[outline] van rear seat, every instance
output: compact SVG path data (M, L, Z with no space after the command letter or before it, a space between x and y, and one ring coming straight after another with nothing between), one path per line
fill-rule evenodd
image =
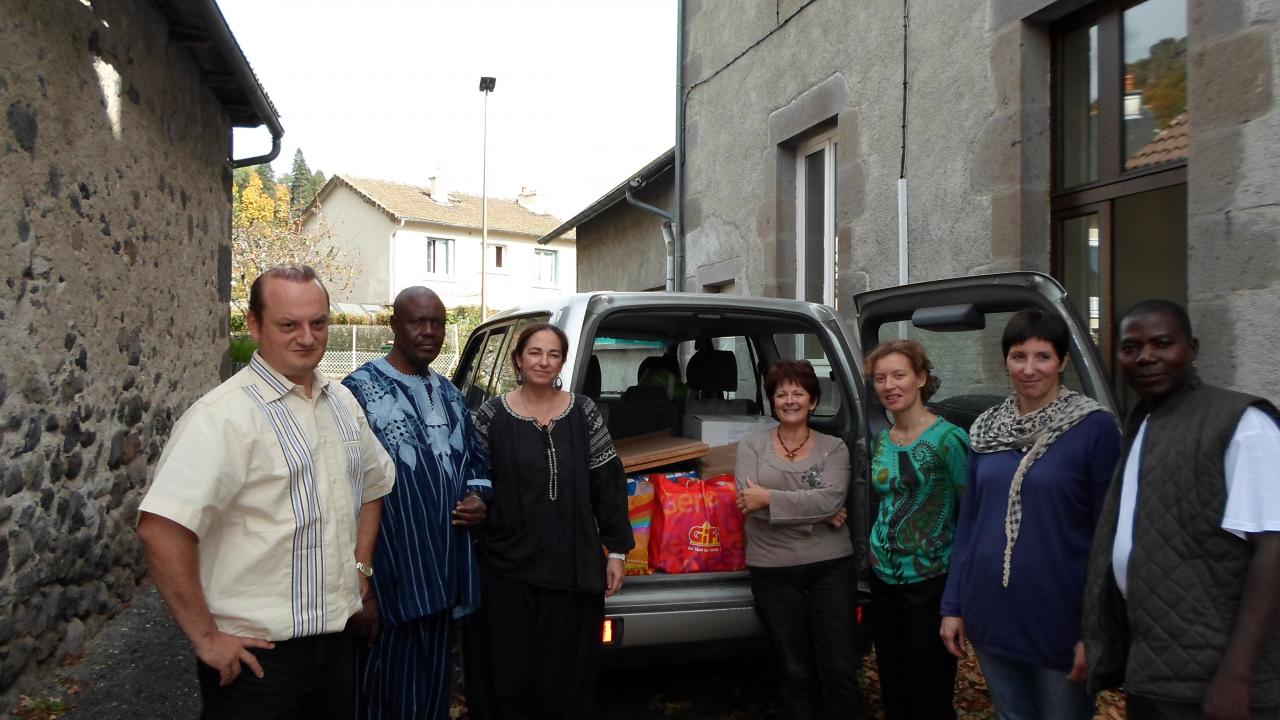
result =
M685 414L724 415L750 415L759 412L755 402L748 399L725 399L723 393L737 391L738 383L736 355L733 351L704 348L697 351L691 358L686 369L686 373L690 395L684 402Z

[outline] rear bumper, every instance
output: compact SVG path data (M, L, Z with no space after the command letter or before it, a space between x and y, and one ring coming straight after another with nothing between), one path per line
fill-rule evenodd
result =
M743 572L691 575L657 575L627 578L622 590L605 602L605 616L611 623L612 642L607 647L611 651L689 644L716 643L744 640L759 640L765 638L765 630L754 609L748 574ZM868 595L860 586L857 607L851 607L849 612L860 612L858 644L860 652L866 652L870 645L869 615L865 613Z
M764 630L754 611L748 573L744 572L686 575L654 575L627 578L621 591L606 601L605 610L606 617L615 619L619 632L613 647L644 647L692 642L718 641L763 636Z

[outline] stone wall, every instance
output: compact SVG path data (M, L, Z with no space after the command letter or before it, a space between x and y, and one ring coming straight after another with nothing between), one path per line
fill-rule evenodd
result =
M183 48L169 44L167 24L148 0L0 0L0 276L0 529L0 692L15 693L32 671L76 652L87 635L131 598L144 569L133 529L136 508L172 424L194 399L217 383L225 351L230 222L229 121Z
M623 199L577 227L577 292L601 290L640 291L665 288L666 248L662 230L663 220L660 216L633 206ZM670 212L673 200L673 174L669 169L634 194L638 200Z
M741 260L737 291L756 295L795 296L795 146L815 131L834 131L837 142L837 308L848 317L852 293L897 284L897 183L902 139L903 21L901 4L837 0L745 0L733 3L686 0L686 144L685 185L686 287L696 291L698 271ZM907 50L907 147L909 271L911 281L1016 269L1050 270L1050 23L1090 4L1087 0L913 1ZM1209 381L1273 396L1280 379L1280 365L1270 350L1280 343L1280 117L1276 104L1280 72L1280 0L1188 0L1190 157L1188 163L1188 305L1203 346L1198 366Z
M1280 76L1280 3L1275 0L1192 0L1190 13L1189 114L1192 135L1188 172L1188 228L1189 306L1194 326L1201 340L1200 369L1208 379L1278 400L1280 365L1273 350L1280 345L1280 109L1277 105Z
M852 293L897 283L897 193L902 125L903 21L901 4L831 1L734 3L732 8L705 0L688 0L687 12L685 222L688 287L695 287L698 270L740 256L742 267L736 289L747 294L794 296L795 147L816 131L834 130L839 147L837 168L837 307L845 315L852 313ZM908 55L909 71L907 175L909 183L910 277L912 281L1017 268L1048 268L1048 209L1045 200L1049 143L1047 118L1028 128L1022 73L1043 74L1046 85L1041 103L1047 108L1047 63L1026 65L1040 38L1016 25L993 32L984 3L938 2L913 3Z

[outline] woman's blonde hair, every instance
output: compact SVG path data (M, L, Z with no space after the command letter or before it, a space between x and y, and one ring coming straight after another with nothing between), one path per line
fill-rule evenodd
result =
M864 363L864 375L867 380L873 379L876 364L887 356L895 353L900 354L908 359L916 375L925 377L925 382L920 391L922 400L927 402L937 391L940 386L940 379L932 373L933 365L929 359L923 345L916 340L898 339L883 342L874 348L867 356Z

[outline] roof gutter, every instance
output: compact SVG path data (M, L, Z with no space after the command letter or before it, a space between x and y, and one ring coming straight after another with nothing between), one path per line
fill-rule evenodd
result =
M672 166L673 150L668 150L610 190L586 208L553 230L541 237L537 242L544 245L599 215L625 198L628 188L637 188L645 185ZM664 218L671 219L664 212Z
M272 147L268 153L254 157L238 159L229 158L230 165L235 169L270 162L279 155L284 130L277 114L249 65L241 49L231 33L225 19L214 0L197 0L193 5L208 32L216 48L229 64L232 72L249 99L252 106L269 130L272 137Z

